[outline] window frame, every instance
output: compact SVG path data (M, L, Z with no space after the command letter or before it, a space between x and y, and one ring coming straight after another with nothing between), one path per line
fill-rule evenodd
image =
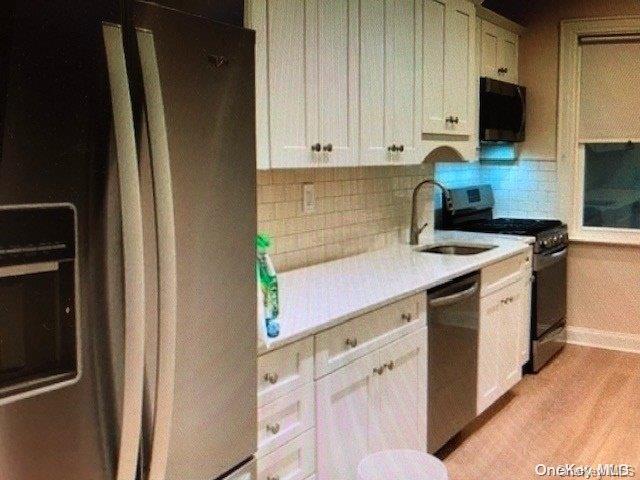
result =
M619 35L640 35L640 16L623 16L583 19L565 20L561 22L558 103L557 143L559 187L560 192L558 210L561 218L568 223L570 240L598 243L633 245L640 245L640 229L605 227L591 227L583 225L584 200L585 154L584 144L589 143L625 143L629 141L640 144L640 139L627 138L621 139L595 139L579 138L578 130L580 95L581 52L579 39L584 36Z

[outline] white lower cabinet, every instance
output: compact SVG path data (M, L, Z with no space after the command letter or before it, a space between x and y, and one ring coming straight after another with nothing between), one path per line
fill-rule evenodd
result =
M315 425L315 395L314 384L310 383L285 396L280 398L269 404L258 409L258 456L263 456L278 448Z
M523 287L523 281L519 280L482 298L480 304L480 323L478 347L478 377L477 400L477 414L481 413L517 383L522 377L522 352L521 352L523 316L527 299L526 291Z
M426 403L427 333L426 328L422 328L319 379L316 386L317 422L317 454L318 480L356 480L358 462L369 453L385 448L408 448L425 450L426 434Z
M264 457L258 458L257 465L257 480L304 480L314 474L315 468L315 431L311 429Z

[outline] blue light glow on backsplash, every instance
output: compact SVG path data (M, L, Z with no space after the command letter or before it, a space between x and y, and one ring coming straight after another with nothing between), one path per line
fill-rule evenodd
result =
M550 161L520 160L515 161L503 159L468 163L437 163L435 169L435 178L449 188L455 188L481 184L490 184L493 189L496 203L494 212L495 216L534 218L557 218L556 208L558 197L558 187L556 162ZM439 195L436 195L436 209L440 206Z
M516 145L512 143L482 143L480 147L480 151L479 155L480 161L509 161L516 162L518 154Z

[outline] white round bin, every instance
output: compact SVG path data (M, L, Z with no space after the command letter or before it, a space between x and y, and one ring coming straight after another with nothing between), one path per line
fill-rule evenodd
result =
M358 480L448 480L448 474L445 465L437 458L424 452L409 450L388 450L374 453L364 458L358 465Z

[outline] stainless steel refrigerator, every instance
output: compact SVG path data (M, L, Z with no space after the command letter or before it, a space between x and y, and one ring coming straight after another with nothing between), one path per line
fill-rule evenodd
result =
M254 32L151 3L73 0L17 0L3 3L0 24L0 473L2 480L171 480L253 479L255 475L256 427L256 327L255 242L256 219L254 53Z

